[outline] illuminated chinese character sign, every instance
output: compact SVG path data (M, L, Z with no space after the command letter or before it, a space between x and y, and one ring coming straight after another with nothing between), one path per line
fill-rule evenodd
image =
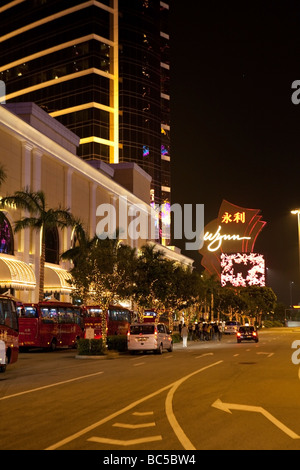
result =
M223 200L219 210L218 217L205 226L204 233L204 242L203 247L198 251L202 256L201 265L211 274L215 274L221 277L221 254L240 253L238 254L249 253L254 253L254 247L258 236L266 223L262 219L259 209L251 209L238 206L227 201Z
M254 286L265 287L265 261L263 255L256 253L237 253L229 254L221 253L221 286L230 286L239 287Z

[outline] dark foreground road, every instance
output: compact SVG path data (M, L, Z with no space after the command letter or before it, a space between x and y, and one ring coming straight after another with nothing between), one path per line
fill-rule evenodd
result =
M182 451L207 450L274 449L279 450L300 449L300 382L298 373L299 365L293 364L291 357L294 351L291 347L294 340L300 340L300 330L282 329L261 331L259 343L236 343L235 337L223 337L222 342L190 343L187 349L178 344L172 353L164 352L162 356L150 354L133 356L123 355L106 359L75 359L76 351L64 350L52 353L34 352L20 354L19 361L0 376L0 450L56 450L175 450Z

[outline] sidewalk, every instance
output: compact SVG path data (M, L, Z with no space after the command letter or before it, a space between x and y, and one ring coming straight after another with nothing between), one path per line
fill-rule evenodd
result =
M184 351L188 350L213 349L221 347L219 346L224 346L228 344L229 343L236 343L236 339L235 335L231 335L227 337L222 337L221 341L216 340L218 339L206 341L192 341L192 340L187 342L187 347L183 349L183 345L182 342L178 343L174 343L173 346L174 351L180 350ZM230 340L231 339L233 341L228 341L228 339Z

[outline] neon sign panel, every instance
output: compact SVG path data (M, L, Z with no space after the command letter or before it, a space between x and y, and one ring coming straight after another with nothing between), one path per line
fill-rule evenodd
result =
M230 285L235 287L256 286L265 287L265 261L262 254L254 253L237 253L229 254L221 253L221 285L226 286Z
M219 209L218 217L207 224L204 230L204 243L199 252L202 256L201 265L211 274L216 274L219 278L221 274L220 258L222 253L255 253L254 247L257 237L266 223L262 219L259 209L251 209L235 205L225 200L223 200Z
M204 241L208 241L211 242L207 245L207 249L212 252L216 251L221 248L222 242L224 240L235 240L239 241L249 239L247 240L251 240L251 237L243 236L245 237L240 237L240 235L236 234L231 234L233 235L227 234L221 235L221 226L219 226L216 232L213 234L209 232L206 232L204 236Z

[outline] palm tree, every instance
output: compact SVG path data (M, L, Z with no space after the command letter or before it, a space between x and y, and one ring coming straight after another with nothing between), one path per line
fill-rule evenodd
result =
M16 191L14 195L2 198L1 202L1 206L4 207L9 204L13 204L19 209L27 211L30 215L15 222L15 232L28 228L32 228L40 233L41 245L40 267L39 288L39 301L42 301L44 297L44 283L45 261L45 234L48 229L59 228L63 228L74 225L74 219L68 209L64 209L60 207L56 209L48 208L46 204L46 200L44 192L42 191L31 192L27 187L23 191Z
M0 164L0 187L2 186L2 182L3 184L6 180L7 176L5 168L3 164ZM3 212L1 210L0 212L0 225L3 224L4 220L5 220L5 216Z
M0 166L0 187L4 181L5 183L5 181L7 177L6 171L4 166L1 163Z

